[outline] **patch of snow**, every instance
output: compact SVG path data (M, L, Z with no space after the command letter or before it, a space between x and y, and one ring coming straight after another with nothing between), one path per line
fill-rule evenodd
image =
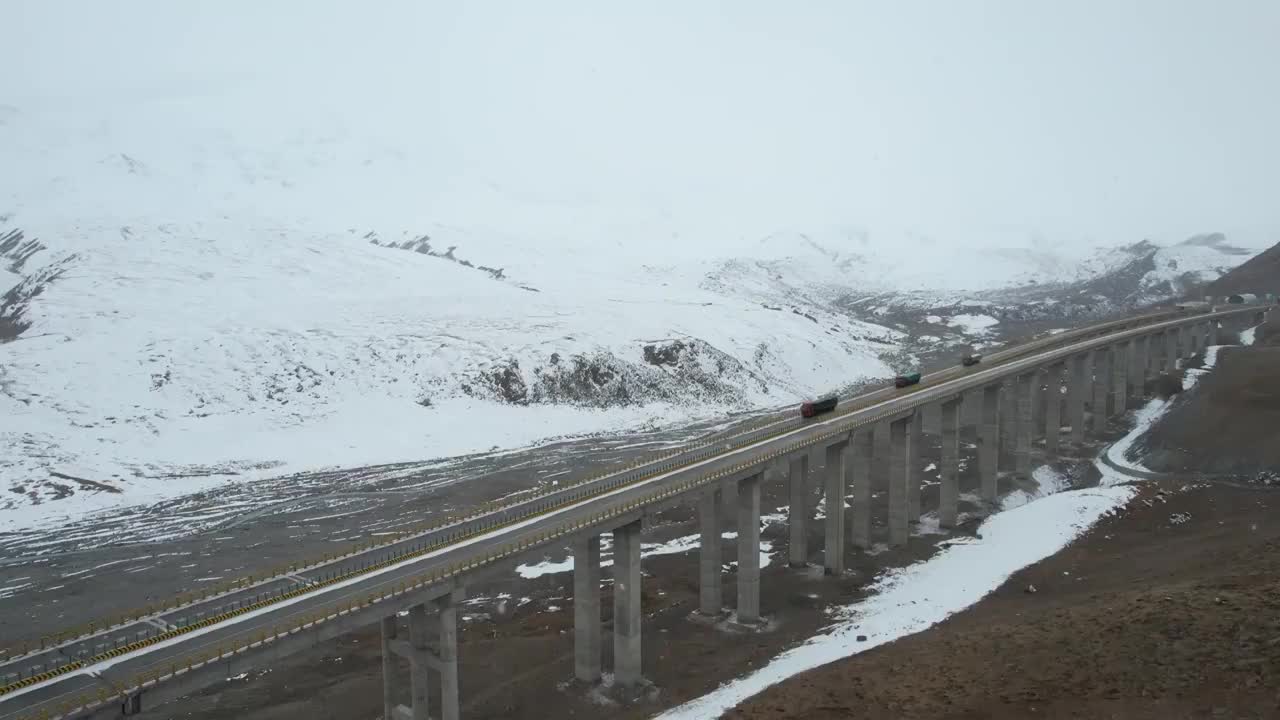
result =
M997 319L988 315L976 314L959 314L948 319L947 324L952 327L967 335L978 337L987 335L991 328L1000 324Z
M728 683L709 694L658 715L659 720L704 720L721 716L723 712L772 685L807 670L883 645L904 636L922 631L982 599L1015 572L1057 552L1106 515L1122 505L1134 495L1131 488L1113 487L1066 491L988 518L978 530L981 539L950 544L929 560L884 575L873 584L876 594L864 601L841 609L835 615L838 621L823 634L777 656L763 668ZM859 634L868 638L861 643L855 639Z
M1037 484L1036 489L1031 491L1020 489L1015 490L1006 495L1001 501L1001 510L1010 510L1041 498L1064 491L1070 487L1069 479L1049 466L1037 466L1032 473L1032 478Z
M695 534L676 538L662 543L642 543L641 557L681 554L700 548L700 535ZM526 580L546 575L573 571L574 565L574 558L570 555L561 561L544 560L533 564L521 564L517 566L516 573ZM771 562L772 544L766 540L760 540L760 567L767 567ZM608 567L613 565L610 548L602 541L600 567ZM761 516L762 529L783 516ZM724 540L736 540L738 534L734 531L721 533Z
M1240 336L1241 345L1246 346L1250 346L1254 345L1257 331L1260 326L1253 326L1241 332L1239 338Z
M1142 472L1148 472L1147 468L1139 463L1128 459L1128 455L1137 439L1147 432L1155 422L1169 410L1172 401L1154 397L1134 413L1134 427L1124 436L1106 449L1106 456L1109 461L1122 468ZM1212 371L1216 364L1220 351L1224 346L1213 345L1206 348L1202 368L1188 368L1183 377L1183 392L1193 389L1203 375ZM1132 478L1114 472L1099 460L1093 464L1103 472L1103 481L1130 482Z
M24 590L33 586L33 583L17 583L19 584L2 587L0 587L0 599L7 599Z

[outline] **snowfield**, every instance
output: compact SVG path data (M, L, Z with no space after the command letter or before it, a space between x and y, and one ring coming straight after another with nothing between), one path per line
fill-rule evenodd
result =
M724 412L780 404L855 380L891 374L878 355L896 333L815 307L774 309L702 288L698 272L664 272L599 263L557 267L508 255L502 276L443 257L373 243L367 233L316 234L220 223L173 226L69 226L40 234L49 247L26 262L64 263L68 271L31 302L24 318L32 326L15 341L0 345L0 448L10 459L0 471L7 492L0 528L13 529L71 512L198 491L212 483L320 468L427 459L522 445L552 437L671 423ZM50 503L70 491L77 502ZM67 477L44 483L51 471Z
M919 215L917 187L903 213L859 219L845 170L855 167L818 140L807 148L779 107L810 107L818 99L786 78L760 120L779 144L763 147L735 103L705 105L713 75L697 75L708 44L696 32L682 41L698 62L674 55L637 64L605 37L547 20L556 14L521 6L446 8L398 0L377 6L328 1L299 34L293 8L241 2L232 13L158 1L110 8L82 1L72 15L45 3L23 0L0 11L17 28L16 69L0 85L0 308L0 531L55 526L90 511L154 502L209 488L314 469L433 459L575 435L666 425L785 404L912 366L917 349L901 309L938 307L930 347L989 339L1031 300L970 297L976 292L1095 278L1123 268L1148 302L1188 271L1203 279L1244 259L1220 239L1106 250L1133 237L1047 236L1016 223L984 222L943 233L897 220ZM627 15L585 4L571 14L605 29L669 31L664 13ZM746 36L725 35L747 74L781 72ZM809 176L813 158L830 158L832 175ZM863 139L837 121L826 138ZM600 67L583 71L582 42ZM1054 299L1039 298L1040 316L1053 313ZM756 98L754 75L738 98ZM682 100L694 111L676 115L668 107ZM668 102L640 100L659 87ZM771 31L777 18L752 14ZM868 191L886 187L876 170ZM1257 248L1268 238L1241 233ZM420 28L433 29L425 53Z
M20 231L24 253L5 255L6 279L19 300L0 313L30 326L0 348L0 485L0 530L50 529L90 511L153 503L230 482L245 482L311 470L428 460L532 444L553 438L661 426L786 404L858 381L891 376L909 336L878 321L886 308L860 302L887 282L867 255L843 255L806 236L773 235L743 256L653 264L610 249L523 243L498 230L464 230L431 224L418 231L326 230L226 219L158 223L144 220L32 221L15 214L0 225L0 237ZM939 290L933 300L955 303L947 317L929 316L952 330L947 343L988 339L999 324L994 304ZM998 283L998 278L974 275L974 282Z

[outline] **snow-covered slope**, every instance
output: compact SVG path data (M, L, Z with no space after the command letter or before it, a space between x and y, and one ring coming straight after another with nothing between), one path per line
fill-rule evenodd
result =
M706 287L701 269L633 266L597 258L521 252L444 228L413 234L352 231L321 233L221 220L157 225L45 224L39 237L22 236L46 247L25 258L19 273L33 279L61 273L3 311L26 330L0 347L0 433L6 506L13 509L73 494L91 505L144 500L196 490L210 482L318 467L426 459L559 436L791 402L799 397L891 371L877 356L896 334L800 299L781 309Z
M1037 307L1054 309L1051 292L1127 272L1136 255L1093 260L1078 235L1044 236L1017 229L937 235L906 224L837 225L896 182L915 209L921 172L885 159L866 185L845 183L854 155L800 140L823 113L806 111L798 124L789 108L812 108L818 84L798 84L748 35L719 38L761 77L707 74L706 39L697 31L680 41L693 58L609 52L616 39L561 20L596 13L617 30L684 28L663 13L611 14L588 3L561 13L520 6L478 9L389 0L376 5L328 0L304 18L283 4L239 3L232 9L183 3L77 4L76 12L26 0L0 8L17 33L14 70L0 82L0 451L0 529L82 510L181 495L215 483L327 466L417 460L704 415L785 404L832 387L889 375L910 348L889 307L950 305L935 328L946 344L998 335L991 324L1023 303L1017 292L1035 282ZM1158 251L1136 283L1151 290L1195 256L1196 268L1216 266L1208 245ZM865 140L831 114L824 138ZM759 103L758 79L773 76L769 103ZM738 99L711 103L710 82ZM744 98L761 124L742 124ZM792 40L809 48L813 32L806 26ZM688 10L720 28L716 11Z
M556 437L784 404L831 388L893 373L886 360L901 351L904 335L874 321L885 309L847 301L885 286L884 255L836 250L805 235L769 235L745 257L672 263L631 261L609 249L567 251L542 242L520 242L499 232L430 226L413 231L329 230L218 219L153 224L76 218L65 223L38 222L39 235L21 228L17 215L0 232L8 286L0 312L12 340L0 345L0 438L7 460L0 476L5 484L9 522L28 522L80 508L144 501L197 490L211 483L324 467L427 459ZM1116 251L1127 263L1110 263L1090 283L1144 262L1140 285L1186 257L1225 257L1216 244ZM965 339L985 339L1004 310L987 302L963 300L944 318L926 318ZM928 292L936 299L960 295L952 290Z

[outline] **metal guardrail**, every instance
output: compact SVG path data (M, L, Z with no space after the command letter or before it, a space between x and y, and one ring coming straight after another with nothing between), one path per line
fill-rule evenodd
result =
M424 574L390 592L370 595L365 604L352 604L321 612L297 626L226 650L219 648L215 657L191 656L171 664L170 673L155 672L137 675L131 687L122 689L114 696L102 689L60 704L61 717L95 708L115 697L123 697L231 654L243 653L281 637L355 611L356 609L434 584L537 546L667 498L684 493L818 443L911 410L930 401L923 401L881 412L852 423L838 425L825 433L815 434L766 455L668 487L552 531L545 531L532 539L509 544L497 551L451 565L447 570ZM231 619L350 579L373 574L378 570L541 516L564 510L600 495L611 493L623 486L652 481L674 471L796 431L794 427L763 437L731 443L726 450L709 449L722 441L706 443L686 461L666 461L641 478L618 477L606 483L572 492L562 502L532 503L534 507L516 517L456 532L411 552L398 553L376 563L279 594L262 601L96 655L0 688L0 698L19 690ZM1191 317L1224 317L1254 309L1242 309L1196 314ZM51 718L46 709L43 715L26 716L21 720ZM932 389L942 382L916 387L911 390ZM987 366L980 374L987 375L1001 368ZM1137 330L1119 333L1128 336L1147 329L1146 325ZM546 494L565 494L563 487ZM1162 324L1176 326L1184 323L1177 320ZM673 458L690 451L679 451L668 455ZM1056 341L1069 333L1050 336ZM860 411L855 407L843 414ZM1080 333L1097 331L1090 327ZM828 418L824 426L837 418Z

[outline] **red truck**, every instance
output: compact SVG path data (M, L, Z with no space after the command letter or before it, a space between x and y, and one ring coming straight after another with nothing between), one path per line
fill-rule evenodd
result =
M811 418L823 413L832 411L836 407L838 400L837 396L832 394L810 401L803 402L800 408L800 413L803 418Z

